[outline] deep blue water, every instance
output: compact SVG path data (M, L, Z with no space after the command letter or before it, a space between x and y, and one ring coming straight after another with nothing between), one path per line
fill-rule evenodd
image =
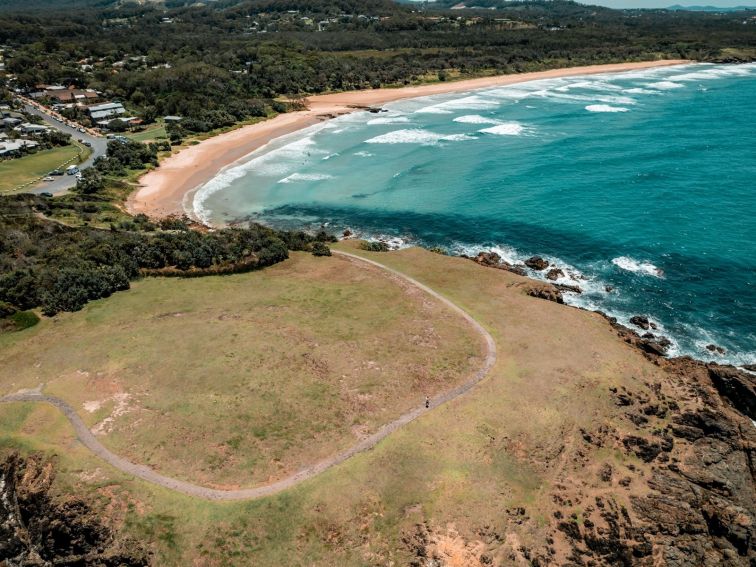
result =
M673 353L713 359L704 347L711 342L728 349L720 361L756 363L756 65L728 66L692 65L619 74L555 79L465 93L408 100L386 106L389 112L351 114L277 141L217 177L194 195L194 209L204 219L217 224L248 217L281 227L316 227L325 222L335 231L348 227L363 235L396 239L399 243L441 246L458 253L494 249L511 263L538 253L566 270L565 284L576 280L586 293L568 298L574 304L611 313L623 321L636 314L647 314L675 344Z

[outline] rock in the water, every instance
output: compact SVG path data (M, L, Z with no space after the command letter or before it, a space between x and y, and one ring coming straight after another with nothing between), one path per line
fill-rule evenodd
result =
M582 294L582 289L579 287L574 285L560 284L553 284L558 290L562 292Z
M630 323L644 330L648 330L650 327L650 322L648 318L640 315L637 315L630 318Z
M722 347L718 346L714 344L708 344L705 348L709 351L713 353L716 353L722 355L726 353L726 350Z
M525 261L525 265L534 270L540 271L545 269L550 266L549 262L538 256L533 256Z
M614 291L614 286L608 285L606 286L605 287L605 291L608 293L610 293Z
M553 268L546 274L546 278L550 280L554 281L565 275L563 271L561 269L557 268Z

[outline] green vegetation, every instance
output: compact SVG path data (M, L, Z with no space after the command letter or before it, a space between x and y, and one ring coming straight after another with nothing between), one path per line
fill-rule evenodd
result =
M389 252L389 247L387 243L379 241L364 241L360 243L360 249L371 252Z
M348 447L422 401L424 395L444 391L465 380L479 364L480 341L471 328L441 304L406 290L388 275L341 258L322 259L295 252L288 261L254 273L196 279L147 278L133 284L131 291L88 304L81 312L44 320L31 332L0 335L0 390L45 382L45 391L68 400L111 448L136 462L148 463L161 472L210 486L252 486L285 476Z
M384 0L346 0L341 2L289 0L145 3L83 2L81 9L69 10L59 3L40 10L6 0L0 11L0 44L7 44L6 69L17 77L13 85L25 89L59 82L97 89L110 99L119 100L149 125L165 115L178 115L184 119L164 133L176 143L191 132L204 132L299 107L299 97L314 93L447 80L498 73L515 73L578 65L673 58L713 61L740 61L754 58L754 12L718 13L667 11L613 10L561 0L470 2L481 9L449 10L458 0L407 6ZM134 136L139 141L156 139L147 130Z
M46 315L81 309L88 301L108 296L114 292L129 289L129 281L142 275L193 276L242 272L271 265L288 258L288 249L309 250L315 239L328 240L327 234L311 237L301 233L285 233L255 225L245 229L229 229L208 233L193 231L186 222L169 219L165 230L142 217L107 230L68 227L40 218L52 210L56 200L24 195L0 200L0 301L22 311L40 306ZM93 179L86 179L79 190L83 193ZM115 152L106 163L117 159Z
M0 161L0 192L10 192L19 187L46 176L49 172L58 168L72 160L76 160L80 150L77 146L71 145L45 150L19 158Z
M625 386L636 392L665 379L661 371L612 337L601 318L525 296L515 275L478 266L469 261L411 249L380 255L360 250L355 241L334 246L376 259L421 281L467 309L491 331L497 341L499 360L490 376L460 399L434 411L394 433L376 447L289 491L252 502L212 503L158 488L113 470L73 440L73 431L56 408L43 404L5 404L0 407L0 445L58 454L60 490L87 496L123 531L152 546L156 565L298 565L319 566L408 565L417 560L417 529L428 529L423 551L450 550L474 564L481 552L498 549L504 566L510 549L508 538L529 548L545 541L556 510L565 511L555 496L572 498L597 486L604 450L582 442L579 429L604 424L620 430L632 426L608 392L608 386ZM39 385L38 374L54 378L51 391L80 405L132 388L136 394L128 406L136 413L115 418L115 430L100 439L161 468L189 466L167 460L180 452L197 468L191 473L199 480L223 477L224 470L244 470L224 484L228 487L246 483L257 467L272 466L263 459L250 466L232 456L250 454L249 446L272 446L295 434L298 420L313 420L300 406L286 429L277 429L275 414L268 423L229 427L242 418L236 404L253 403L249 385L261 376L256 372L244 372L240 359L254 344L240 333L254 333L254 321L282 322L277 349L289 348L286 370L299 377L292 363L304 364L302 343L322 341L309 335L324 313L327 343L337 330L329 311L340 304L341 325L356 325L360 354L365 331L376 321L390 322L397 312L384 317L382 305L395 305L396 293L386 286L373 304L358 293L339 298L338 288L357 277L342 290L382 289L388 278L357 268L344 270L342 259L293 254L292 260L256 273L197 280L148 279L137 283L132 291L88 305L82 312L62 315L22 333L0 336L4 391ZM644 485L626 489L598 488L625 505ZM115 405L80 413L92 426L113 414ZM300 403L323 409L325 403L301 384ZM367 402L389 395L394 384L377 381ZM194 331L215 342L192 349L184 340ZM171 391L188 402L173 406L152 392ZM24 353L24 376L9 376L11 362ZM190 435L171 445L174 424L183 424ZM293 385L279 378L268 386L277 395ZM198 384L210 384L215 395L196 395ZM325 372L322 381L339 380L338 366ZM634 461L633 466L650 478L650 465ZM351 313L341 300L360 306ZM149 432L139 417L156 424ZM164 411L170 427L157 423ZM77 356L85 347L95 358ZM433 349L427 356L439 356L443 349ZM373 360L366 351L358 360ZM54 346L63 339L68 348Z

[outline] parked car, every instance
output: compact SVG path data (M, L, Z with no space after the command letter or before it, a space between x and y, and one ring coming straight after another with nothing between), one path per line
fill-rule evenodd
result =
M64 175L64 172L61 170L57 169L52 171L48 174L51 176L60 176Z
M49 192L42 192L41 191L40 196L44 197L49 198L53 197L53 194Z
M54 177L50 176L47 176L43 178L44 183L45 182L50 182L54 181Z
M81 127L77 129L79 130L78 131L82 133L86 133L86 129L85 129Z
M84 141L83 144L88 147L92 147L92 143L87 141Z
M66 169L66 173L69 175L75 175L79 173L80 171L78 167L76 166L70 166Z

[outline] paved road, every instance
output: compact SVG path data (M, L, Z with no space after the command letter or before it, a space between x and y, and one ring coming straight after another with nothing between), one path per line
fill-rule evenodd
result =
M79 166L81 170L91 166L96 158L106 154L107 146L107 140L99 136L95 136L88 132L84 133L80 132L75 128L53 119L51 115L30 104L25 104L24 112L41 117L45 123L60 131L71 135L74 140L81 140L92 144L91 148L92 152L90 156L84 163ZM32 193L48 192L54 194L61 194L75 186L76 182L75 176L63 175L65 176L55 177L53 182L41 182L37 185L31 186L27 192Z
M290 476L274 483L249 489L227 490L212 489L162 475L145 466L132 463L113 453L101 444L71 406L61 399L41 393L40 389L21 392L0 398L0 402L26 401L51 403L65 415L72 425L80 442L93 452L111 465L125 473L154 484L192 496L210 500L222 501L254 499L273 495L299 484L360 453L370 449L393 432L433 409L464 394L486 376L496 362L496 345L492 336L469 314L460 307L433 290L410 277L377 262L348 253L334 250L333 253L354 262L361 262L375 266L402 279L438 300L463 318L484 340L486 351L482 366L463 384L432 399L427 409L424 404L404 414L394 421L381 427L377 432L349 448L324 460L305 468Z

